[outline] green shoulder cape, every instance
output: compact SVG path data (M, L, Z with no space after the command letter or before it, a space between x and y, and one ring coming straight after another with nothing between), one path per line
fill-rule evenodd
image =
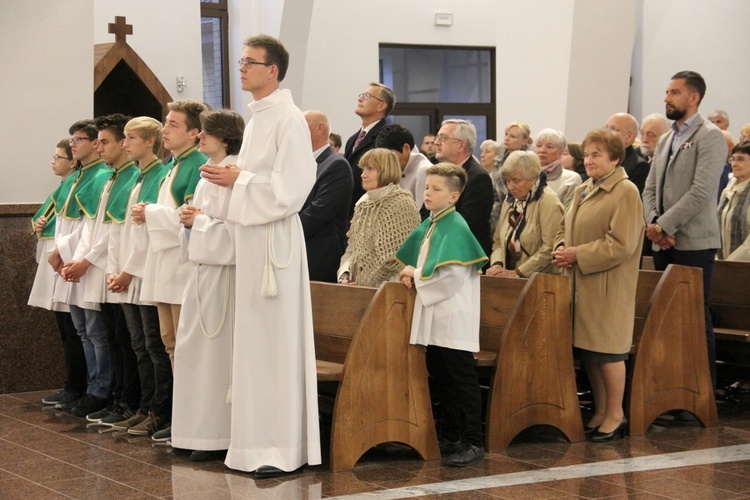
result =
M138 203L144 202L151 203L156 203L158 199L158 193L160 185L162 181L168 173L169 168L163 164L161 160L157 158L141 170L141 174L137 182L141 183L141 187L137 199Z
M103 220L104 224L114 222L120 224L124 222L127 211L130 194L140 175L140 169L136 166L134 162L129 160L121 166L115 170L109 190L109 195Z
M47 218L47 222L39 237L41 239L50 239L54 238L57 211L62 209L64 203L68 196L77 176L77 172L73 172L67 178L63 180L53 193L51 193L45 202L32 217L32 232L37 220L43 216Z
M199 151L193 146L174 159L172 168L176 170L172 177L171 192L176 206L180 206L187 203L193 196L197 185L200 179L200 174L199 167L207 162L208 157Z
M64 217L68 219L80 219L83 214L89 218L96 218L98 207L103 188L110 177L112 172L103 160L97 159L81 167L74 185L70 194L62 211Z
M454 205L439 213L424 220L411 234L397 252L396 259L404 265L409 265L416 267L421 247L430 227L434 227L427 240L428 247L425 261L422 266L421 279L426 280L432 278L436 269L442 266L456 264L464 266L475 265L480 272L485 263L489 260L479 243L471 232L464 218L455 209Z

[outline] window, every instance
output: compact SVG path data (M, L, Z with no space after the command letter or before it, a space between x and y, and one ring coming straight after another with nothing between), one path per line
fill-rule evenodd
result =
M204 102L214 108L229 108L229 85L228 46L228 9L227 0L201 0L201 31L202 53L203 93Z
M380 81L393 89L397 97L397 104L392 114L392 121L401 124L412 132L418 145L426 133L436 133L442 120L452 118L462 118L472 121L477 129L477 155L479 144L489 137L495 139L496 129L495 88L495 49L490 47L453 47L380 44Z

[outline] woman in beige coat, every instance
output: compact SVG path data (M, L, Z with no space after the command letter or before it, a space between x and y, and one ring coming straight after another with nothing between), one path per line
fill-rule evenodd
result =
M575 190L572 202L565 216L563 225L555 240L553 263L565 269L571 278L574 297L573 326L573 342L575 355L584 365L590 381L595 405L595 413L586 428L593 442L610 441L624 435L627 425L622 406L625 384L625 363L632 343L633 323L640 254L644 231L641 199L635 185L628 180L623 168L619 164L624 157L623 143L617 133L604 129L590 132L584 141L584 163L589 179Z
M553 243L560 226L563 215L563 207L556 195L546 184L546 176L542 174L540 160L534 152L522 151L514 151L508 157L500 170L510 192L503 203L495 232L492 254L490 259L491 265L487 272L489 276L520 277L529 277L535 272L558 273L557 267L551 264Z

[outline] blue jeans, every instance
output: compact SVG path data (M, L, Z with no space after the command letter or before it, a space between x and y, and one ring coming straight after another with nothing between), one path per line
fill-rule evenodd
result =
M681 265L701 268L703 276L704 308L708 359L712 382L715 390L717 381L716 368L716 351L715 338L711 315L709 309L709 299L716 249L698 250L688 251L672 249L655 251L653 255L654 268L658 271L664 271L669 264Z
M71 317L82 342L89 377L87 390L87 394L102 398L109 398L111 393L112 377L111 357L109 345L107 339L107 333L101 312L89 309L84 309L74 305L70 305Z

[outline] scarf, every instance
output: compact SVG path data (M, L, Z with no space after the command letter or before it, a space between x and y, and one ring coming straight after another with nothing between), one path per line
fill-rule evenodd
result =
M520 237L526 224L526 210L528 203L536 201L541 197L544 187L546 187L546 175L543 171L523 200L517 200L510 193L506 198L506 203L512 204L508 212L508 221L511 227L511 231L506 241L506 247L504 267L509 270L514 270L523 253L527 253L523 248L520 241Z
M749 195L750 191L750 186L746 186L742 192L734 192L734 196L736 196L737 200L730 217L730 231L729 254L735 251L748 237L747 214L750 203ZM721 213L730 201L730 197L725 194L722 197L718 210L719 219L721 223Z
M545 167L542 167L541 171L546 174L548 180L554 180L558 178L561 174L563 169L562 165L562 161L563 160L559 159L549 164Z

